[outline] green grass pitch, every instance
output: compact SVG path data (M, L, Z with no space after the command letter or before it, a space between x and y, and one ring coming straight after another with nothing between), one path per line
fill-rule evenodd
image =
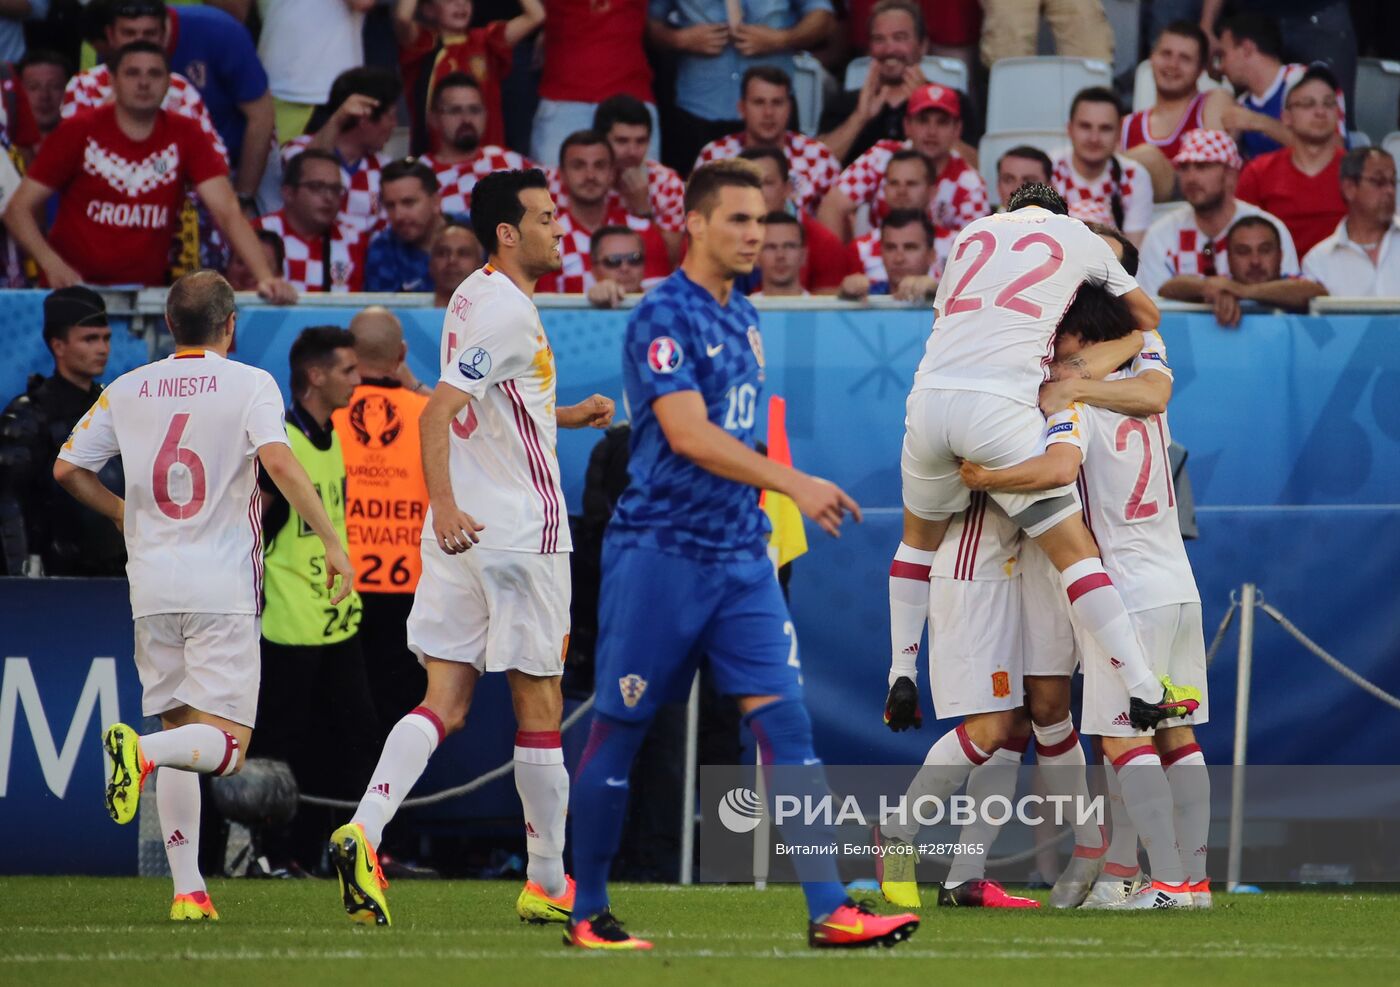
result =
M340 985L520 984L524 987L690 983L759 985L884 984L942 985L1021 982L1031 987L1151 984L1339 985L1400 984L1400 894L1272 892L1261 896L1218 895L1212 912L1120 914L924 909L922 926L909 942L890 950L814 951L805 946L805 911L797 888L616 886L613 907L632 931L652 937L657 949L648 955L586 955L561 946L559 926L525 926L512 912L519 885L504 882L398 881L389 890L396 925L387 929L352 928L342 912L332 881L214 881L210 889L222 921L201 925L168 922L169 884L162 879L0 878L0 985L77 984L102 987Z

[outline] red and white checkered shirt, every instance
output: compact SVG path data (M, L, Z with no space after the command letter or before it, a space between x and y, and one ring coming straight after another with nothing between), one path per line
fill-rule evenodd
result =
M655 222L659 229L669 232L678 232L684 229L684 183L676 171L656 161L647 160L649 197L652 213L650 217L641 217ZM547 168L551 195L561 208L567 206L568 200L559 167ZM624 208L621 194L614 189L609 192L608 200L609 208Z
M384 226L386 221L380 202L381 172L390 161L380 154L370 153L352 169L341 158L340 163L342 182L346 189L337 220L340 225L357 231L368 238ZM282 144L281 157L284 166L310 144L312 135L302 135Z
M254 221L255 228L269 230L281 237L285 251L284 276L300 293L325 291L325 269L323 265L323 238L302 236L293 231L287 222L283 209L263 216ZM352 228L338 226L330 232L330 292L353 292L362 290L366 241Z
M1072 153L1067 151L1055 159L1052 181L1053 186L1064 198L1069 209L1069 215L1084 222L1095 222L1111 226L1118 226L1113 217L1112 202L1115 188L1112 165L1108 165L1098 179L1088 180L1073 168ZM1153 216L1153 194L1151 182L1145 168L1130 158L1115 156L1121 168L1117 188L1123 217L1121 228L1124 233L1144 233L1151 224Z
M816 211L822 198L836 182L841 172L839 162L824 143L799 133L789 131L784 134L783 147L789 166L794 202L807 211ZM696 161L695 167L713 161L734 158L747 146L744 132L739 132L709 143L703 147Z
M65 89L60 111L61 119L70 118L82 110L100 106L110 101L113 93L110 69L103 63L80 73L69 80ZM163 109L198 121L205 132L210 135L219 153L227 160L228 152L214 125L198 89L183 75L171 71L169 87L162 103Z
M990 205L986 186L978 172L953 151L938 177L936 187L929 206L929 215L939 233L940 255L944 255L953 238L969 223L990 213ZM912 148L911 141L880 140L841 173L835 185L857 205L870 206L872 222L876 222L889 210L883 192L884 175L890 159L899 150Z
M591 269L591 231L584 228L567 207L559 207L557 218L564 231L560 246L562 265L561 271L543 278L537 283L536 292L584 293L596 282ZM664 277L670 270L664 243L655 224L647 219L631 215L618 204L610 202L605 216L599 227L611 225L624 225L640 233L644 243L645 264L644 278Z
M1183 204L1165 213L1154 222L1142 244L1137 281L1148 294L1157 295L1164 282L1177 275L1229 275L1226 244L1229 227L1244 216L1259 216L1271 222L1279 232L1281 244L1281 275L1286 277L1299 275L1299 263L1294 242L1284 223L1275 216L1249 203L1236 199L1234 216L1213 244L1199 229L1191 205Z
M432 168L439 182L442 199L442 211L446 214L468 214L470 210L471 195L476 183L491 172L502 170L523 170L537 167L534 163L516 152L494 145L487 145L479 148L475 156L468 160L448 164L435 161L431 155L422 155L420 160Z

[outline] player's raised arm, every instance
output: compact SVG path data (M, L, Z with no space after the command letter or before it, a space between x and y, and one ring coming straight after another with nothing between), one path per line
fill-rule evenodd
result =
M305 470L285 442L268 442L258 447L257 454L261 464L291 506L307 523L323 543L327 566L327 589L331 591L330 604L337 604L347 597L353 585L353 568L346 549L340 541L320 497ZM334 588L337 575L340 579L339 589Z
M672 451L715 475L761 489L769 489L790 496L803 514L817 523L833 537L839 537L839 527L848 510L858 522L862 519L859 505L835 484L777 463L745 445L709 420L704 400L699 392L687 390L663 395L653 402L652 409Z
M477 533L485 528L458 506L452 487L449 464L450 431L457 416L472 398L465 391L440 381L420 416L420 436L424 474L433 520L434 535L440 547L449 555L466 551L479 541Z

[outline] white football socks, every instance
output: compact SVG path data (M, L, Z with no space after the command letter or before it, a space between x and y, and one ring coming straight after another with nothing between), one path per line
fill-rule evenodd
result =
M176 895L207 890L199 868L199 832L201 808L200 780L197 773L166 766L156 772L156 802L160 826Z
M903 817L893 816L887 820L882 820L881 831L887 837L911 842L921 827L915 815L916 800L927 797L945 801L962 785L974 768L988 761L992 754L981 750L970 738L962 724L954 730L946 733L933 744L906 793ZM925 806L921 813L928 815L932 808Z
M1154 881L1174 885L1182 884L1186 879L1175 831L1172 792L1155 749L1146 744L1119 755L1114 760L1125 808L1137 829L1141 843L1148 856L1150 871Z
M1160 680L1153 674L1120 596L1098 558L1088 558L1068 567L1060 575L1071 606L1083 627L1105 652L1121 676L1131 695L1147 702L1160 702L1163 690Z
M889 579L889 596L891 639L891 668L888 684L892 686L899 677L907 677L917 682L917 661L929 610L931 566L935 553L913 548L901 542L891 565Z
M390 731L365 793L351 821L361 825L371 846L377 850L382 840L383 831L425 769L432 754L446 735L440 719L425 707L420 706L406 714Z
M1162 756L1175 807L1175 822L1182 863L1189 880L1194 884L1208 879L1207 862L1207 850L1210 822L1210 778L1200 746L1191 743Z
M514 770L516 785L524 812L528 854L527 878L542 887L551 898L561 897L567 889L563 860L569 780L564 764L559 731L535 732L517 731L514 752Z
M1091 805L1085 772L1086 758L1071 717L1061 722L1048 726L1034 725L1037 763L1047 770L1040 772L1050 794L1070 797L1072 801L1068 803L1067 820L1074 830L1076 848L1091 851L1102 849L1104 836L1096 822L1080 819L1080 809Z
M222 775L230 774L239 766L239 743L233 736L214 726L202 723L191 723L185 725L141 736L139 740L142 758L157 767L170 767L199 773Z
M1015 794L1019 769L1029 738L1020 738L996 750L985 763L973 769L968 777L966 794L975 800L975 820L961 828L958 840L963 849L981 845L981 853L963 852L954 856L944 888L952 889L967 881L985 878L987 856L1004 822L989 823L982 808L988 798L1000 796L1010 804Z

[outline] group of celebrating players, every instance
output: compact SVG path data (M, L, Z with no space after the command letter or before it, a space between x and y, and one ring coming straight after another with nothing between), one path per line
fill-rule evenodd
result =
M828 790L804 703L794 629L766 550L768 527L756 491L779 491L831 535L861 508L835 484L780 464L754 450L764 359L756 309L733 284L758 261L766 212L757 168L739 159L698 167L685 188L686 259L630 316L623 347L624 394L631 417L630 480L604 538L594 720L571 785L560 743L560 678L568 645L570 540L556 449L557 428L608 427L615 404L602 395L559 407L554 357L531 296L539 279L559 270L561 228L542 172L496 171L476 185L471 222L490 259L456 288L443 321L440 380L419 421L430 507L422 538L423 571L405 633L428 674L425 699L392 729L354 816L330 836L345 911L362 924L392 923L377 849L386 826L446 736L463 726L481 674L505 671L517 720L514 766L530 860L516 909L522 920L565 923L565 944L603 950L651 949L611 913L606 879L622 833L631 764L659 707L686 691L702 655L720 692L735 697L778 795L820 798ZM1084 730L1101 737L1126 812L1110 843L1101 827L1076 827L1076 853L1050 898L1056 906L1167 907L1210 903L1203 861L1209 790L1174 775L1201 762L1190 728L1206 717L1199 602L1176 525L1164 413L1171 382L1153 304L1123 267L1132 245L1073 220L1053 189L1026 185L1003 213L971 223L956 240L935 303L936 322L910 396L903 454L904 533L890 573L893 668L885 721L896 730L919 724L916 660L927 621L935 710L964 722L933 744L909 794L943 796L1002 787L1034 731L1039 757L1074 795L1084 793L1084 756L1069 713L1069 681L1077 659L1085 670ZM165 314L178 351L116 380L75 429L54 466L60 484L125 530L143 710L164 728L148 735L116 723L103 736L111 768L105 803L116 822L130 822L151 771L175 889L171 919L217 919L198 866L199 775L238 771L256 716L261 553L256 473L260 463L324 547L329 599L349 592L350 562L311 483L288 449L277 386L266 372L227 359L237 321L232 291L219 274L199 271L171 287ZM895 945L919 926L915 913L881 914L849 897L830 856L799 861L812 947ZM960 905L1021 905L968 859L956 864L939 902ZM919 906L911 854L891 854L881 884L887 900L903 908ZM94 472L116 454L124 459L126 498L107 492ZM784 837L834 843L834 834L811 822ZM563 868L566 812L572 812L572 877ZM881 840L911 842L915 832L887 822ZM1153 880L1138 880L1137 840L1148 852Z

